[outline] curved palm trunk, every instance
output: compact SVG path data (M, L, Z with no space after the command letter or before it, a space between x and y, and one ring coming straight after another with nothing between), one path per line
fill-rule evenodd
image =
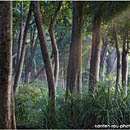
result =
M93 29L92 42L92 48L91 55L90 68L89 83L89 91L94 92L92 91L96 88L96 84L99 80L99 72L100 56L100 49L101 33L101 29L102 17L102 13L101 9L98 9L98 10L95 15L94 18L94 25Z

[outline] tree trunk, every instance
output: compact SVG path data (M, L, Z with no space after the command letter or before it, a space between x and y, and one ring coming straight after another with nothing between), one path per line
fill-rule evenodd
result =
M49 53L48 49L47 42L43 26L42 25L42 18L40 12L40 2L38 1L36 2L32 2L34 10L34 14L37 28L38 32L38 36L40 41L41 50L43 59L45 66L46 73L47 77L48 86L49 90L49 97L51 101L52 105L51 103L51 111L54 115L55 111L55 107L56 97L56 89L54 76L52 68L51 59L50 61Z
M44 66L39 70L40 71L35 74L37 75L35 75L33 80L29 82L29 84L34 82L35 80L39 78L42 73L44 72L45 68L45 66Z
M11 93L12 93L13 89L11 82L12 76L12 4L11 0L10 2L5 1L7 2L0 2L0 129L15 129L16 127L15 120L14 116L15 116L13 112L12 114L12 110L14 110L13 105L14 107L14 102L12 102L13 96Z
M87 57L86 59L87 59L86 67L85 71L88 72L89 72L89 66L91 58L91 52L90 52Z
M127 96L127 86L128 72L128 53L126 39L124 36L123 40L123 44L122 49L123 47L122 54L122 85L125 89L125 96Z
M26 42L29 29L30 25L31 16L32 10L32 5L30 5L30 7L27 19L24 32L23 43L22 47L21 54L18 66L15 76L14 83L14 93L17 94L18 92L18 88L21 76L22 72L22 70L24 62L25 55L26 49Z
M37 46L37 37L35 41L35 36L36 28L35 27L31 27L30 30L30 51L31 55L30 53L31 56L29 58L27 57L28 53L26 50L25 59L25 78L24 82L27 83L29 83L30 82L31 74L32 65L33 59L35 55L35 53Z
M56 11L53 18L52 17L50 25L49 30L51 41L52 46L53 50L52 49L53 52L55 65L54 72L55 82L56 86L57 86L59 71L59 54L56 42L54 31L54 26L56 19L57 16L59 12L62 5L62 1L60 1L57 9L56 10Z
M101 9L98 9L98 10L95 15L94 18L94 25L93 29L92 42L92 48L91 55L90 68L89 83L89 91L93 92L94 90L95 88L96 90L96 84L99 80L99 72L100 56L100 49L101 33L101 29L102 17L102 13Z
M29 83L30 81L31 71L34 55L35 57L35 54L37 46L37 40L31 42L34 42L32 43L31 44L31 56L28 58L26 58L26 62L25 73L25 83Z
M83 2L73 2L73 17L72 21L73 19L72 30L72 41L70 47L69 61L68 66L67 75L67 79L66 94L67 97L68 93L69 92L76 92L80 94L81 90L82 82L82 36L81 38L82 32L82 28L83 22L82 24L83 20L82 18L83 12Z
M117 58L116 49L111 49L113 50L109 51L108 50L109 54L107 57L107 61L106 59L107 65L106 77L107 77L111 74L110 73L114 71L116 58Z
M36 61L37 60L33 59L34 69L34 77L37 73L37 66Z
M22 19L20 26L20 30L18 42L17 55L16 64L16 68L15 73L17 70L20 58L22 45L23 36L24 28L25 27L24 24L24 20ZM21 17L23 17L23 3L21 3Z
M105 69L106 61L107 57L108 47L109 42L107 38L104 38L104 36L102 36L102 42L103 44L101 53L100 58L101 56L100 61L100 75L102 78L104 82L105 73Z
M116 84L116 94L118 90L118 86L120 85L120 81L121 67L121 58L120 53L118 40L117 35L117 28L115 24L114 25L114 32L115 44L117 56L117 71Z

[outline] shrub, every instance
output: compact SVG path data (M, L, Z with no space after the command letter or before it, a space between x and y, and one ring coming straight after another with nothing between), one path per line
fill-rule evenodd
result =
M65 90L58 87L57 86L57 90L56 97L57 95L56 106L56 114L53 120L52 120L49 107L48 104L48 91L46 85L39 83L36 82L30 85L26 85L20 86L19 93L17 97L16 98L16 116L17 126L23 128L57 128L67 129L70 128L80 128L78 129L85 128L95 128L95 125L103 125L101 124L109 125L113 125L130 124L130 94L126 97L123 96L123 90L121 87L117 96L114 95L114 86L112 81L107 81L104 83L99 83L98 88L95 93L88 93L83 87L83 93L81 98L75 94L69 95L67 102L65 99Z

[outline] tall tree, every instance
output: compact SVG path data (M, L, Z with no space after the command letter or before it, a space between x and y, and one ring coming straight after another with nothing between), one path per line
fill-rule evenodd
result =
M114 24L114 32L115 44L117 56L117 71L116 84L116 93L118 89L118 86L120 85L120 81L121 69L121 57L120 52L118 39L117 34L117 26L118 25Z
M5 1L7 2L0 2L0 94L0 129L15 129L16 127L14 116L12 113L14 109L13 106L14 108L13 96L12 91L13 93L12 80L11 82L12 76L12 4L11 0L10 2Z
M26 42L27 38L30 25L31 16L32 10L32 4L30 4L30 9L29 10L27 19L24 32L23 41L21 53L18 65L15 76L14 83L14 93L18 94L16 93L18 93L18 88L21 76L22 72L22 70L24 62L25 55L26 49Z
M130 44L129 38L130 40L130 25L129 20L130 22L130 18L129 11L130 13L130 8L128 8L124 13L123 11L122 17L121 15L118 19L118 22L119 20L118 25L120 25L119 30L119 35L121 36L122 40L122 85L124 89L124 95L127 96L128 82L127 84L128 78L128 54L130 49L129 42Z
M128 53L127 46L126 37L123 38L122 52L122 84L123 86L127 86L128 70ZM126 95L127 95L127 94L126 93Z
M24 30L24 26L23 13L23 1L21 4L21 14L22 20L20 24L20 29L18 42L18 46L17 51L18 49L17 55L16 64L16 68L18 68L18 64L20 59L21 50L22 46L23 34Z
M45 67L47 78L49 93L49 98L51 101L51 112L54 113L55 113L55 109L56 93L56 89L54 76L52 68L52 66L50 58L48 49L47 42L43 26L42 25L42 19L40 11L40 2L38 1L36 2L32 2L33 6L35 19L38 32L38 36L40 41L41 50L43 59L45 66Z
M54 31L54 25L58 14L62 5L62 1L60 1L58 6L52 19L51 20L49 30L51 41L52 46L53 50L54 59L55 65L54 72L56 87L57 85L58 78L59 72L59 55L58 48L56 42Z
M103 79L104 82L105 73L105 69L107 57L107 53L109 48L108 49L109 40L103 36L102 37L102 43L103 43L100 57L100 75Z
M100 7L99 6L95 12L94 19L93 31L92 38L92 48L91 55L90 68L89 83L89 90L92 91L96 88L96 84L98 80L99 82L99 69L100 53L100 47L101 35L101 31L102 15L102 11Z
M122 84L125 89L125 96L127 96L127 86L128 72L128 53L129 49L128 44L130 43L127 43L126 37L125 35L123 39L122 52Z
M81 35L82 35L83 17L83 4L85 3L81 2L73 2L73 12L72 23L73 21L72 26L72 41L70 47L69 61L68 65L67 76L67 82L66 91L66 95L68 95L69 90L71 93L77 91L79 93L81 92L82 80L82 39Z
M37 40L38 38L35 39L35 28L32 36L31 32L32 34L32 30L30 33L30 43L31 41L30 46L30 56L28 59L26 56L25 61L25 83L29 83L30 82L30 78L32 65L36 50L37 46Z
M109 48L108 50L109 56L108 54L106 62L107 63L107 67L106 70L107 68L106 73L106 77L107 77L111 74L109 73L113 73L115 68L115 64L117 56L116 49L115 48L111 50Z

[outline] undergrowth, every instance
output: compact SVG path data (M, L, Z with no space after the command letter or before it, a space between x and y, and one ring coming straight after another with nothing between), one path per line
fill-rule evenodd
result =
M112 81L106 81L108 82L98 84L98 88L95 93L88 93L85 86L83 88L82 97L80 97L74 94L70 95L70 93L68 99L66 102L65 95L65 89L58 87L57 86L56 101L56 114L52 121L51 114L48 104L48 90L45 84L37 83L37 82L30 85L24 85L20 86L19 91L19 93L15 100L16 100L15 106L17 127L20 128L45 128L43 129L50 128L60 128L64 129L73 128L81 129L86 128L95 128L95 125L116 125L118 126L123 124L125 125L130 124L130 98L129 89L128 92L128 96L124 98L123 90L120 86L120 91L119 91L117 96L114 95L114 86Z

